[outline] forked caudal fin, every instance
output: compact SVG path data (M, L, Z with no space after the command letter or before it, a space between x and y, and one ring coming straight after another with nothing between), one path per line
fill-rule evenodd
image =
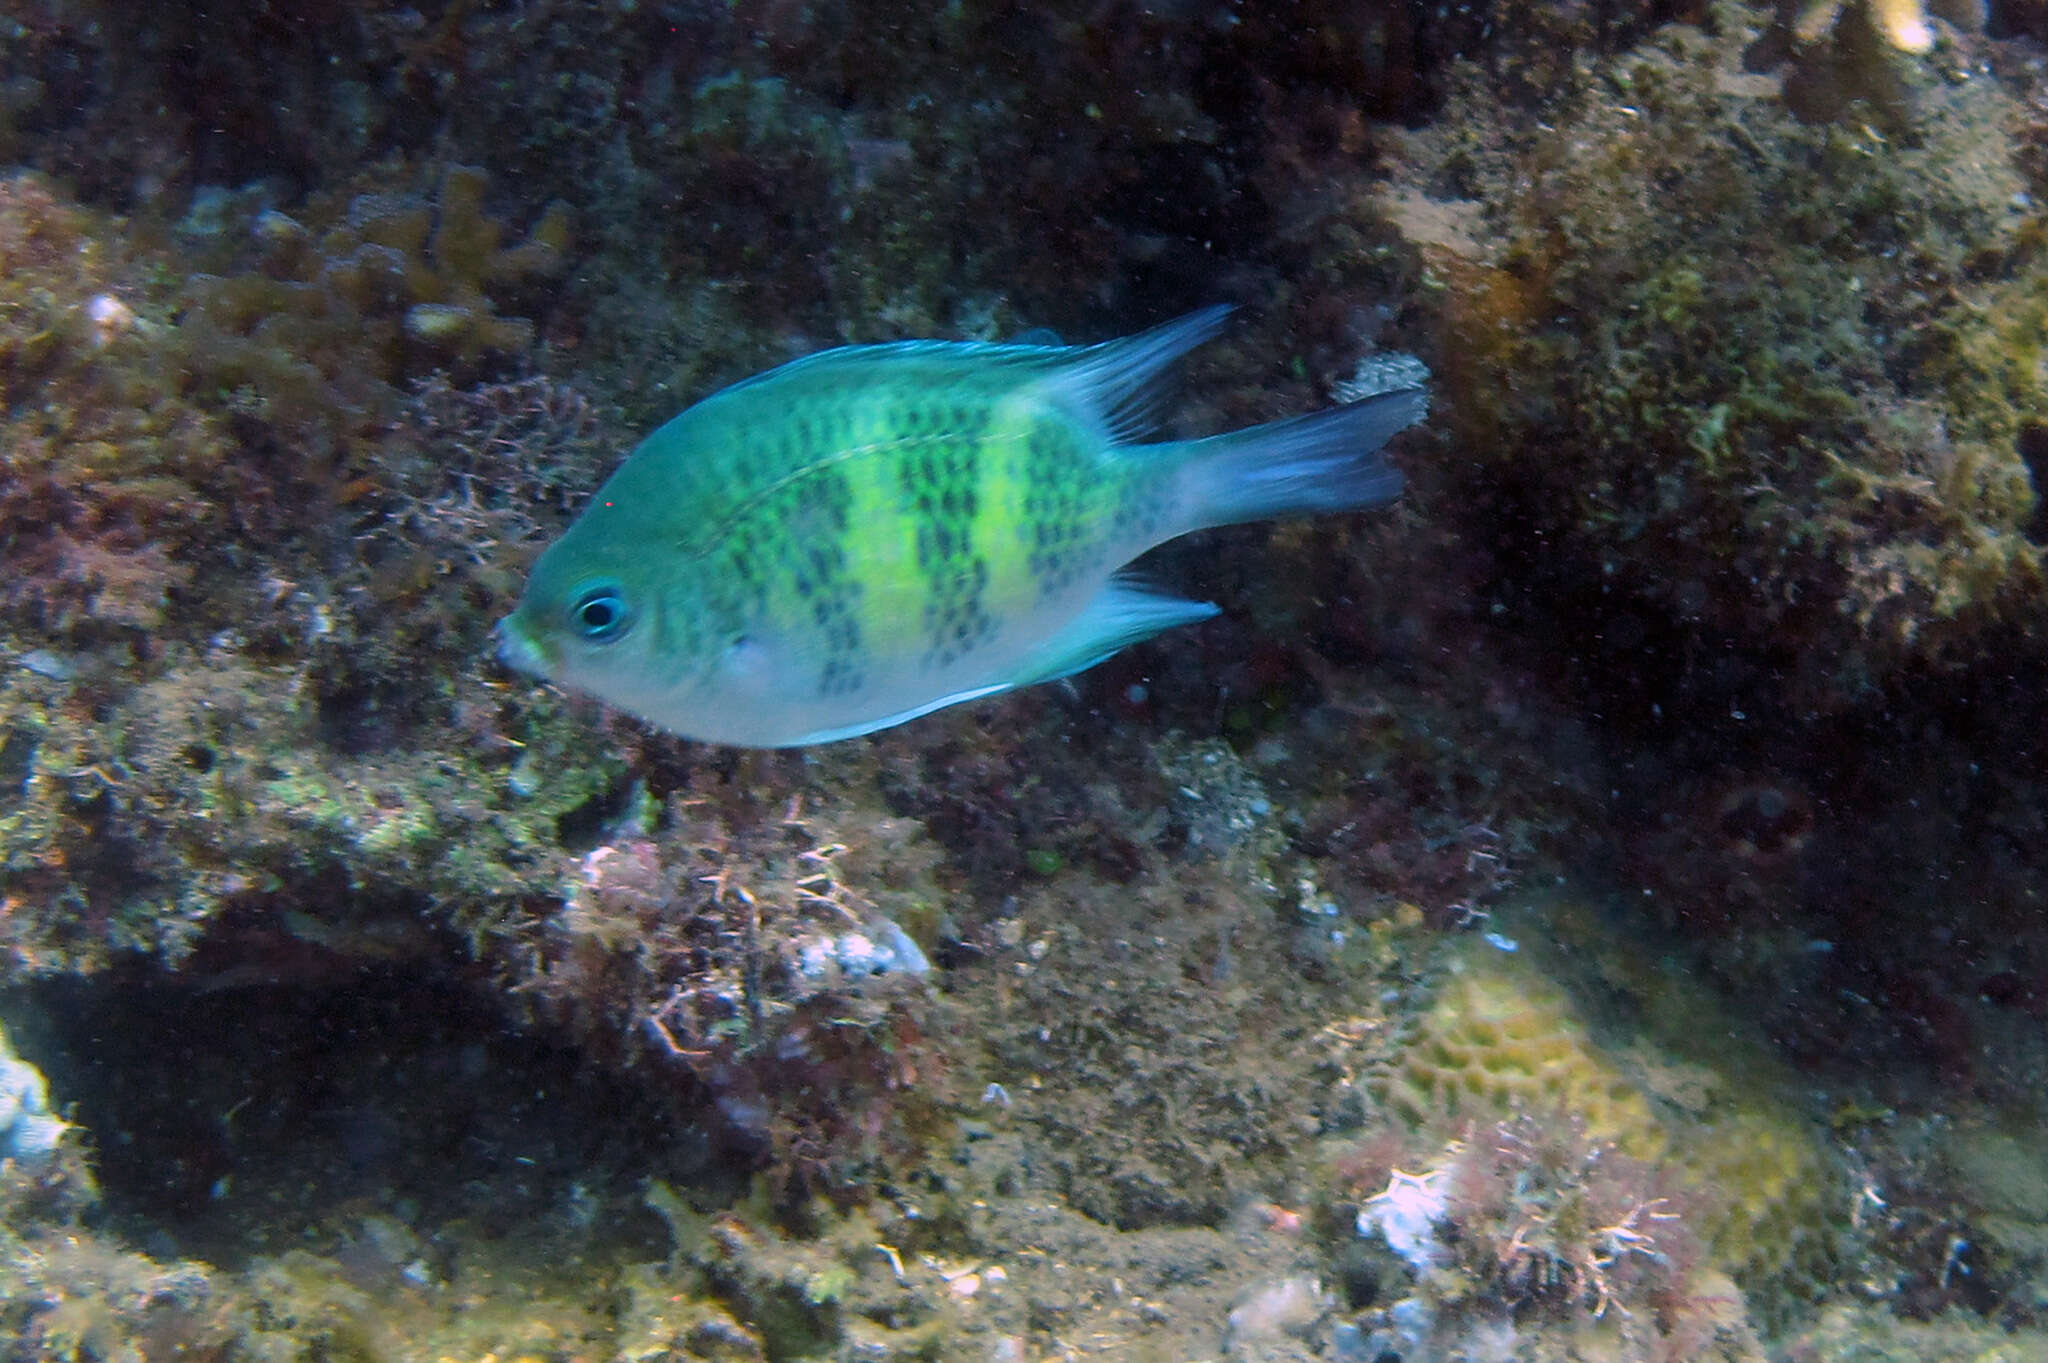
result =
M1428 411L1427 391L1412 388L1373 396L1349 405L1180 444L1172 455L1184 461L1181 474L1187 529L1360 509L1392 500L1402 489L1402 476L1385 458L1381 447L1400 431L1420 421Z

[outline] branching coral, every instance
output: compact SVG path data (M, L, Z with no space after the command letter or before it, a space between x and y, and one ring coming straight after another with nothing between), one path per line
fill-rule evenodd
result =
M1900 50L1912 53L1924 53L1933 47L1934 36L1922 0L1808 0L1795 20L1794 32L1803 42L1817 41L1833 28L1851 2L1866 8L1870 19L1887 41Z
M1448 1212L1459 1220L1467 1267L1516 1305L1532 1306L1547 1302L1585 1309L1597 1319L1616 1309L1625 1315L1662 1297L1669 1301L1701 1255L1673 1196L1651 1167L1629 1159L1610 1145L1587 1139L1569 1118L1525 1116L1481 1132L1454 1151L1449 1173L1454 1189Z
M533 323L498 315L491 299L560 268L568 236L567 210L551 206L521 243L504 246L505 228L483 211L487 177L478 168L456 165L442 171L433 194L388 186L389 172L365 177L380 187L320 196L295 217L254 203L228 213L227 228L193 238L195 246L220 272L195 275L187 286L179 334L196 393L257 413L286 434L334 440L354 423L389 416L397 406L397 383L451 362L472 366L485 353L521 354L533 343Z

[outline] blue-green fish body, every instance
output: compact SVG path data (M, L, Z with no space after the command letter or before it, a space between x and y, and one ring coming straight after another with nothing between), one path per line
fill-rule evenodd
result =
M1367 506L1396 496L1401 482L1378 449L1426 411L1420 389L1379 394L1349 406L1202 440L1128 444L1152 423L1165 371L1185 352L1217 332L1228 309L1213 308L1120 341L1085 347L918 342L842 348L792 362L702 400L650 435L600 489L589 508L537 561L518 608L500 624L500 656L510 665L597 697L689 738L766 748L818 743L871 732L952 704L1071 674L1167 627L1208 618L1216 607L1157 594L1118 571L1151 546L1204 526Z

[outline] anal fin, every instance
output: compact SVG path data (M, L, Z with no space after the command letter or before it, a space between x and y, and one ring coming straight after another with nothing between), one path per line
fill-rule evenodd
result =
M1076 617L1020 663L1011 685L1019 687L1070 676L1092 667L1124 648L1176 626L1197 623L1220 613L1213 603L1190 601L1157 593L1131 577L1113 577Z

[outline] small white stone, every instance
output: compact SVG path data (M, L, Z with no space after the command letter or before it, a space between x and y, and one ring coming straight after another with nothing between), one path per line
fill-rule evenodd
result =
M812 940L804 944L799 953L798 968L806 978L815 980L822 979L833 973L835 969L833 943L828 940Z
M878 934L882 939L892 959L890 968L897 972L921 976L929 973L930 962L913 938L894 922L884 919L878 924Z
M93 297L86 305L86 316L89 323L89 333L95 348L103 348L119 336L134 328L137 318L132 309L112 294L101 294Z
M435 343L452 343L466 335L475 324L474 309L458 305L423 303L409 308L403 318L404 329L419 340Z
M836 952L841 968L851 974L861 975L879 973L887 968L886 955L879 950L871 939L860 933L848 933L837 939Z
M1242 1295L1227 1317L1228 1339L1233 1351L1259 1339L1271 1339L1283 1334L1304 1334L1321 1318L1329 1305L1317 1280L1304 1276L1294 1276L1255 1286Z
M307 229L295 219L275 209L265 209L255 220L252 226L253 233L258 239L267 243L283 243L304 240L308 235Z

